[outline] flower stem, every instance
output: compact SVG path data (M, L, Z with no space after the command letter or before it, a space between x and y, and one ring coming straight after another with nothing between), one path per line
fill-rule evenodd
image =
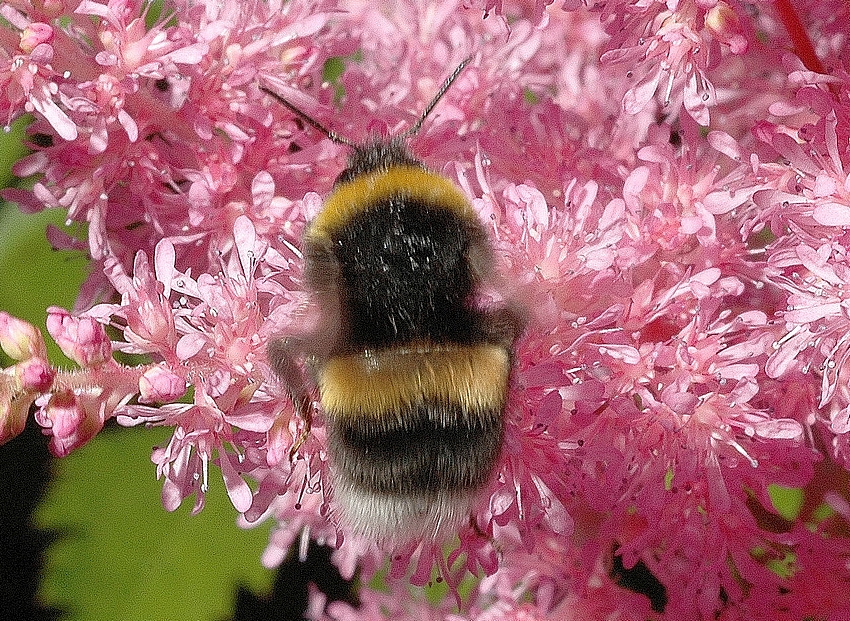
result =
M798 14L792 5L791 0L776 0L776 4L781 20L791 39L795 52L809 70L821 74L827 73L825 68L816 54L806 29L800 20Z

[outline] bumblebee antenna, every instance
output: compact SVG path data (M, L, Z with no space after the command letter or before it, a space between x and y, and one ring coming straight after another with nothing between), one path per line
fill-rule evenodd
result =
M471 61L474 56L470 55L462 61L446 79L439 90L414 124L399 137L403 138L407 138L418 133L424 121L448 90L456 79Z
M319 131L329 138L332 142L344 145L359 151L360 147L350 140L327 128L318 121L278 94L264 86L259 85L259 89L268 95Z
M305 121L314 128L319 131L335 143L347 146L356 151L362 151L362 147L349 139L329 129L285 98L263 85L259 85L259 89ZM471 61L473 57L469 56L462 61L446 79L436 94L413 125L398 137L404 140L418 133L425 120L464 69Z

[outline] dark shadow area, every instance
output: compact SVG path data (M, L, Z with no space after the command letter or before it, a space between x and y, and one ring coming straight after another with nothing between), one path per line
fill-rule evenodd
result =
M35 528L32 517L50 482L52 458L47 448L48 440L30 417L23 433L0 448L0 619L7 621L54 621L64 617L60 609L42 607L36 596L41 580L45 551L56 538L56 534Z
M345 601L356 607L359 603L355 591L355 582L344 580L331 561L332 548L311 542L304 562L298 559L297 541L286 559L279 568L271 592L266 595L258 595L242 587L238 587L233 617L227 621L302 621L304 617L308 602L308 585L312 583L327 596L328 601Z
M624 567L621 556L613 552L611 561L610 576L619 586L637 593L645 595L649 599L652 610L658 613L664 613L668 600L667 590L642 561L638 561L634 567L628 569Z

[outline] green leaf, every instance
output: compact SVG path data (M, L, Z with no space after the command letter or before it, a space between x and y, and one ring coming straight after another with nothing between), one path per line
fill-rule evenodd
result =
M10 186L15 178L11 171L14 164L25 155L29 152L22 142L27 125L31 122L32 118L28 115L24 115L16 120L12 125L0 132L0 187L4 188Z
M774 507L781 516L789 521L793 521L797 519L805 499L803 489L786 487L778 484L770 484L768 487L768 492L772 503Z
M525 103L529 105L535 105L540 102L540 96L538 95L531 89L526 87L523 91L523 98Z
M33 324L45 334L50 360L55 364L72 365L48 336L46 330L47 307L55 305L70 309L75 301L88 270L88 261L80 252L56 251L51 248L45 233L47 224L61 225L67 216L60 210L51 210L33 214L22 214L14 204L0 204L0 309Z
M244 585L256 591L269 592L273 574L262 567L259 560L268 538L268 525L246 531L235 526L236 512L228 500L218 468L210 468L210 488L205 509L197 516L190 516L191 497L174 513L165 512L160 501L161 482L155 479L155 467L149 459L152 446L167 440L170 429L110 429L70 456L57 461L58 475L36 517L40 527L59 532L59 540L50 548L42 592L44 602L67 610L67 621L168 621L175 620L212 621L228 617L237 585Z

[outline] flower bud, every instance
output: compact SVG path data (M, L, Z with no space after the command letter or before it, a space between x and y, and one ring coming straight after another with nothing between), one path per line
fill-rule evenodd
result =
M65 13L67 9L66 9L64 0L43 0L42 9L45 15L51 17L57 17Z
M0 445L12 439L21 433L25 426L29 408L35 398L33 395L29 395L13 397L7 386L0 386Z
M705 14L705 26L718 40L728 45L733 54L743 54L748 49L748 41L743 35L738 15L726 2L720 1Z
M99 408L95 406L87 409L83 400L71 391L61 391L52 395L42 410L36 413L36 420L52 436L49 446L51 452L58 457L66 456L76 449L84 445L102 429L103 423Z
M36 357L18 363L14 368L15 374L19 381L21 389L27 392L34 393L43 393L49 390L55 376L55 371L45 359Z
M44 418L40 423L51 431L52 436L63 438L71 436L84 418L84 414L73 392L65 390L52 395L44 409Z
M141 377L139 381L140 401L144 403L161 402L169 402L180 398L186 392L186 381L163 366L154 366L147 370Z
M65 355L83 367L99 366L111 359L112 353L111 343L102 324L90 317L74 317L66 310L56 307L48 308L47 328L50 333Z
M54 38L54 32L52 27L46 23L35 22L28 25L21 33L20 46L21 50L28 54L32 52L38 45L45 43L50 44Z
M0 311L0 345L5 353L16 361L20 361L35 357L47 359L46 347L41 333L33 326L27 322L16 318L3 311Z

